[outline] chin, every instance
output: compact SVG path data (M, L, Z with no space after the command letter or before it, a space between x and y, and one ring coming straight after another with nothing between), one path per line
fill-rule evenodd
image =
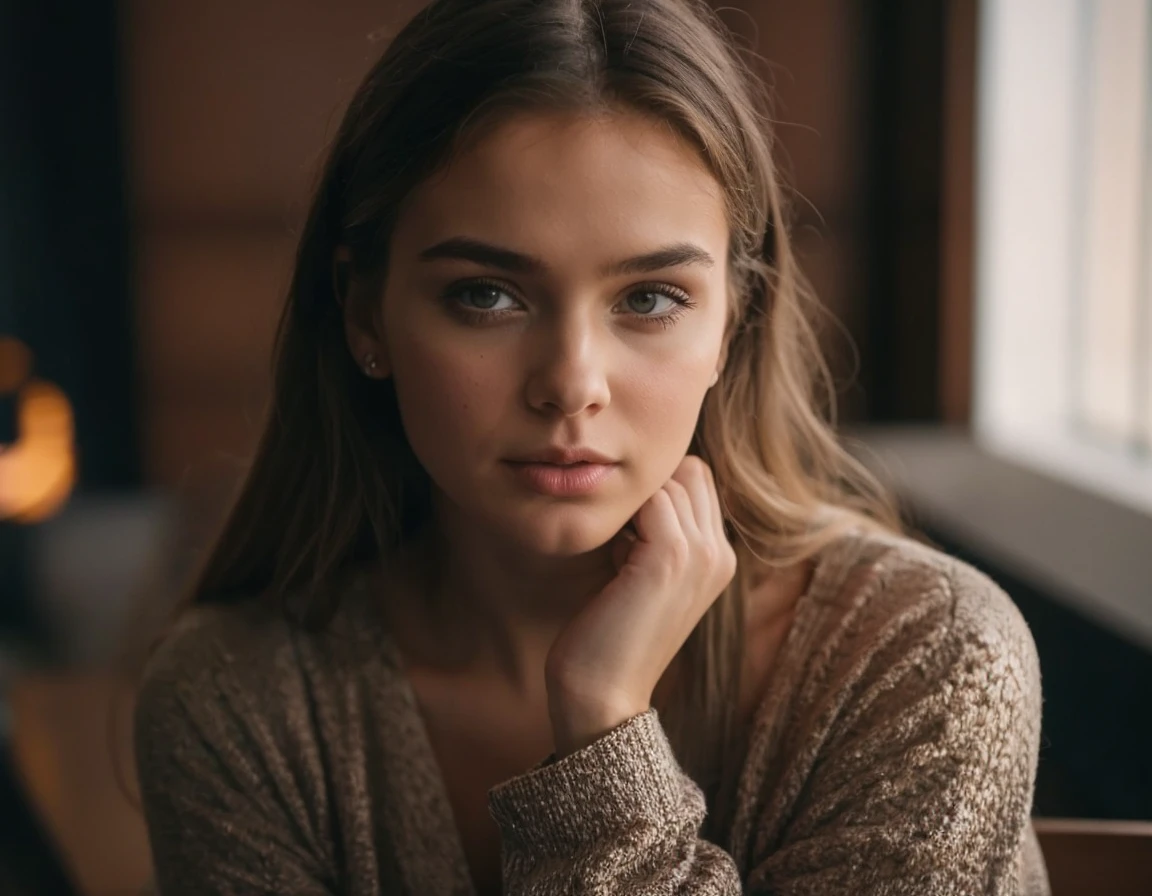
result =
M566 557L578 556L601 548L611 540L627 522L629 515L606 508L588 505L558 503L530 508L503 522L509 537L528 551L545 556Z

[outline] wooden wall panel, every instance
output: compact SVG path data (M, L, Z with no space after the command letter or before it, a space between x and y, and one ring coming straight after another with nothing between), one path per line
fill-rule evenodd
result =
M269 348L290 273L295 238L325 147L355 86L381 50L380 38L405 19L416 3L351 0L332 5L300 0L198 0L127 0L124 10L130 177L134 201L138 322L142 358L145 467L150 484L187 492L216 491L223 458L243 457L252 450L267 395Z
M776 129L785 177L795 192L795 243L799 259L818 298L836 319L822 333L825 351L842 390L840 405L842 419L853 420L860 416L864 397L855 383L856 349L868 351L860 232L862 225L862 179L866 172L863 111L865 107L860 4L851 0L739 0L717 5L722 18L764 59L760 67L775 97Z

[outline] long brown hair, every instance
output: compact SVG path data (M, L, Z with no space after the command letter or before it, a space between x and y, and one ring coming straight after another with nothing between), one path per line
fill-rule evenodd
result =
M513 111L561 107L592 113L623 109L662 120L691 142L724 191L731 232L729 353L720 381L705 400L692 446L712 466L724 512L738 552L740 573L703 619L684 646L675 702L662 709L674 746L696 780L715 785L719 758L730 738L743 652L743 599L754 571L811 557L848 525L897 524L877 483L842 449L830 427L834 393L808 315L813 307L792 254L784 192L776 169L767 94L723 25L701 0L434 0L400 31L359 87L338 130L301 238L293 278L277 334L271 410L245 482L191 593L189 604L269 600L293 607L292 624L322 626L337 610L339 595L330 583L347 566L392 552L429 516L430 482L407 442L391 387L362 377L346 345L332 263L338 245L351 249L351 276L368 283L380 283L397 209L412 188L440 168L462 144Z

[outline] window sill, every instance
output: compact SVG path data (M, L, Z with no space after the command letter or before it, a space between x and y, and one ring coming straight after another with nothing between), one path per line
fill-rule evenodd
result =
M1152 650L1152 516L1016 462L1001 458L976 443L967 431L936 427L874 427L845 432L847 446L899 496L917 522L1041 588L1082 615L1129 640Z

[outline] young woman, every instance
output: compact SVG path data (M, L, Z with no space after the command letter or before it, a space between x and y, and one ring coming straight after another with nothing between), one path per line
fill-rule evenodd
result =
M339 131L303 236L279 335L272 412L245 485L185 612L150 661L136 711L137 764L162 894L1010 894L1048 891L1029 818L1039 739L1040 681L1031 634L1007 596L974 570L899 535L879 491L841 449L821 415L820 364L807 322L761 95L713 15L692 0L437 0L406 25L358 90Z

